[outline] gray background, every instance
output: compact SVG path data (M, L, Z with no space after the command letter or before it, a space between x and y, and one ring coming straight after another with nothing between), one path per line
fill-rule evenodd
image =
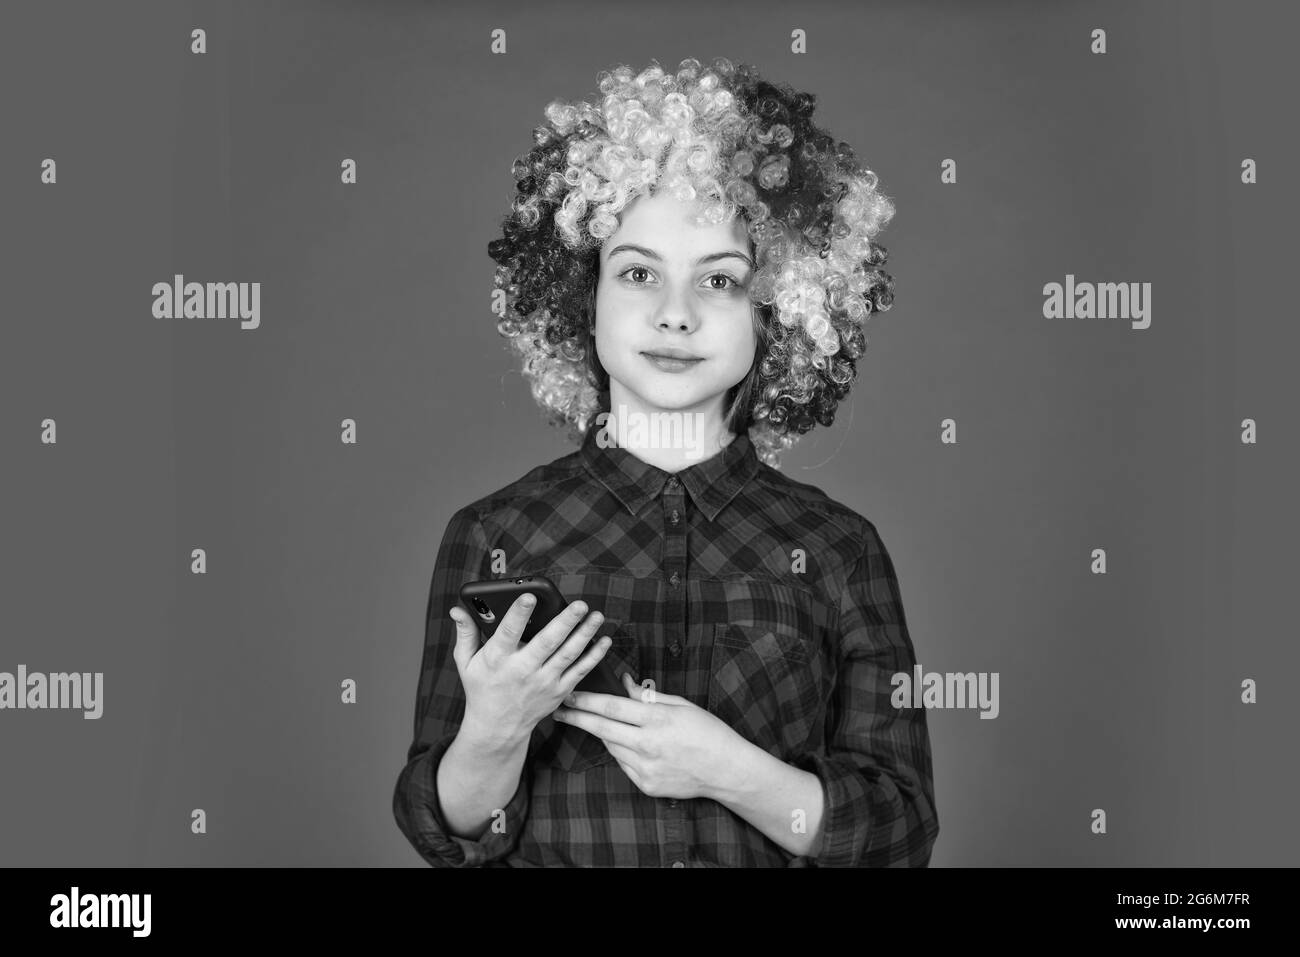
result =
M0 862L7 865L422 865L391 818L391 792L409 742L431 564L452 511L573 448L545 424L494 327L487 248L512 193L510 170L550 98L592 95L600 69L725 55L818 95L818 120L857 148L899 210L885 234L898 301L869 328L869 352L834 428L813 431L783 466L873 520L895 560L918 658L927 670L1000 672L1001 716L930 712L940 830L934 865L1283 865L1298 861L1293 545L1297 541L1293 270L1295 9L1236 3L736 4L363 4L5 3L0 11L1 187L6 305L0 373L4 471L0 670L105 672L104 717L88 722L76 711L0 711ZM151 286L177 272L197 281L262 282L262 325L151 318ZM1153 324L1042 318L1044 283L1152 282ZM1260 680L1259 704L1239 703L1241 678ZM1089 573L1090 549L1107 548L1109 575ZM339 184L342 158L359 161L359 185ZM339 444L342 418L359 421L359 445ZM189 574L189 551L207 548L208 575ZM1239 162L1258 160L1260 184L1240 185ZM1238 423L1258 419L1259 445L1242 446ZM208 30L208 54L188 53L192 27ZM508 30L508 55L488 53L492 28ZM58 445L40 445L39 422L58 419ZM958 445L937 441L943 418L958 419ZM58 186L38 182L44 157L58 160ZM358 704L339 703L339 681L358 680ZM1108 30L1108 54L1088 52L1094 26ZM1090 833L1092 808L1108 810L1109 834ZM792 28L808 31L809 53L789 53ZM939 183L940 162L958 160L958 184ZM208 834L189 833L194 807L207 810Z

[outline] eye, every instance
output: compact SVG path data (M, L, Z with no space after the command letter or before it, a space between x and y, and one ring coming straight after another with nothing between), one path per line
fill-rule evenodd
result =
M729 292L744 285L729 274L719 272L710 275L704 280L709 291L720 292ZM646 266L634 265L619 272L617 276L632 285L649 285L647 279L641 276L649 277L654 275ZM716 283L721 279L721 284Z
M710 281L718 279L724 280L731 285L726 284L719 286L715 285L710 287L713 291L728 291L734 287L739 287L741 284L728 274L722 273L716 273L707 277L706 281Z
M647 268L640 266L631 266L619 273L619 277L622 278L627 276L632 273L642 273L649 274L649 270ZM631 284L638 285L645 285L644 281L635 281Z

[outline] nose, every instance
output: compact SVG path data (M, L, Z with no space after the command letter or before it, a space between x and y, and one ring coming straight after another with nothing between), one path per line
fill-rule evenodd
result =
M690 291L669 287L663 297L661 307L656 316L657 329L690 332L696 327L697 321L690 303Z

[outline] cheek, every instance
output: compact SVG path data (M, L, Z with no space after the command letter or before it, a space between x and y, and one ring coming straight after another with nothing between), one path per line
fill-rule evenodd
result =
M597 293L595 301L595 328L597 337L612 341L622 337L628 313L627 305L621 301L616 292L602 290Z
M611 280L598 283L595 299L596 313L598 317L608 317L617 318L621 315L631 312L643 311L650 307L652 297L642 290L630 289L618 282Z
M749 306L745 305L737 310L737 314L728 328L724 338L726 343L725 352L728 357L729 367L737 368L740 375L744 375L753 363L758 341L757 332L754 328L752 316Z
M749 373L752 365L752 349L742 354L738 354L731 360L726 377L727 387L730 388L741 383Z
M734 364L728 376L729 383L728 388L741 384L750 373L756 361L754 357L754 343L750 342L743 350L737 353Z

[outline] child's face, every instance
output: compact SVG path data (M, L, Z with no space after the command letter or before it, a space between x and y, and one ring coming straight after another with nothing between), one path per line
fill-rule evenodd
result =
M611 401L616 404L622 399L651 410L692 410L722 413L726 392L746 377L751 368L757 343L748 288L754 272L744 220L738 216L729 223L694 226L689 220L696 204L679 201L667 193L636 198L622 213L619 228L605 240L600 251L595 323L597 355L611 379ZM676 367L650 359L645 353L668 349L680 349L700 359Z

